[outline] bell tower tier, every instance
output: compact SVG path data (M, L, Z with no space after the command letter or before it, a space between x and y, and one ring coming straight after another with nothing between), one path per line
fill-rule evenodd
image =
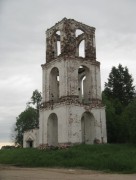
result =
M46 61L47 63L50 62L55 59L59 57L57 56L68 57L79 57L79 47L81 42L84 41L84 51L85 51L84 55L87 61L94 61L96 60L96 56L95 37L95 29L94 27L90 27L84 24L78 22L72 19L69 19L65 18L61 21L55 24L56 25L46 31Z
M43 91L42 89L43 98L40 110L39 127L39 141L40 145L50 146L54 146L70 144L84 143L88 144L99 143L106 143L107 141L106 129L105 108L102 103L101 96L100 64L96 59L95 34L95 28L86 25L78 22L72 19L64 18L54 26L46 31L46 63L42 65L43 77Z
M97 103L101 103L101 97L100 76L100 63L96 61L88 61L80 57L78 58L73 58L68 57L64 59L60 57L44 65L42 65L43 71L43 102L45 103L51 101L55 103L67 97L74 99L72 98L74 98L81 103L89 104L95 102L93 101L97 101Z

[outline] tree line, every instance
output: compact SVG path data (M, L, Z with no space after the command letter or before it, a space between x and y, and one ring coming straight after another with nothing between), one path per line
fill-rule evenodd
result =
M132 76L129 72L128 68L124 67L120 64L119 63L118 67L113 66L109 75L107 84L106 82L102 94L102 99L103 103L105 106L106 110L106 114L107 132L108 143L136 143L136 98L135 87L133 84L133 80ZM23 132L34 128L39 128L39 111L40 105L42 98L41 94L38 90L34 90L32 94L31 101L27 103L27 106L25 110L19 114L19 115L16 119L15 130L14 128L15 134L14 140L16 145L24 146L23 145Z
M116 67L112 67L112 69L110 73L108 78L108 82L105 85L104 91L102 93L102 97L104 105L105 103L106 109L106 114L107 130L107 134L108 142L111 143L136 143L136 98L135 87L133 84L133 80L132 75L130 75L127 67L123 67L120 63L116 69Z

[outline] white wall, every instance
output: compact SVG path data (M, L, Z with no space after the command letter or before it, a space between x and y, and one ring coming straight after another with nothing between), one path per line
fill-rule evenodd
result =
M29 147L29 145L28 141L33 141L33 147L35 148L39 146L39 129L31 129L33 130L26 131L24 132L23 139L23 147L25 148Z
M103 142L107 142L106 132L105 117L105 111L104 107L98 108L94 108L92 109L88 106L81 106L72 104L68 105L64 104L58 104L56 107L54 104L54 108L53 110L49 109L46 109L40 112L42 119L40 119L40 122L42 122L40 127L40 131L42 131L43 136L40 136L40 144L47 144L48 140L47 139L47 128L48 118L50 115L50 114L54 113L57 115L58 119L58 142L59 144L72 143L82 143L81 120L82 116L84 112L89 112L93 115L95 123L93 132L94 132L93 138L91 142L92 144L96 138L97 139L98 139L101 144L103 138Z

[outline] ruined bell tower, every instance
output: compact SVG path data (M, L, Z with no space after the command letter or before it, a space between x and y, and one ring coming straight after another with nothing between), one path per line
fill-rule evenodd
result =
M55 146L62 145L83 143L87 144L100 143L107 143L106 128L105 109L102 103L101 96L100 64L96 59L95 32L95 28L86 25L78 22L72 19L65 18L46 31L46 63L42 65L43 77L43 87L42 92L43 96L43 100L40 111L39 128L39 145L44 145Z

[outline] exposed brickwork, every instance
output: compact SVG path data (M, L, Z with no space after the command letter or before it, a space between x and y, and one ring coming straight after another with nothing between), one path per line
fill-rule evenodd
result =
M94 27L90 27L74 20L73 19L69 19L65 18L64 19L51 28L47 30L46 35L47 35L46 42L46 61L47 63L57 58L57 41L60 41L61 47L61 52L60 56L72 57L76 57L78 56L78 52L77 52L79 45L82 40L85 40L85 59L89 61L95 61L96 59L95 37L95 29ZM80 35L76 37L76 30L78 30L78 29L83 31L84 32ZM60 35L56 34L57 31L60 31Z
M42 65L43 77L43 88L42 92L43 98L40 109L39 126L39 143L38 147L41 149L51 149L55 147L60 148L66 148L72 145L77 144L83 143L87 144L100 143L106 143L107 141L106 129L105 108L102 103L101 92L100 69L100 62L96 61L95 32L95 28L76 21L72 19L67 19L65 18L46 31L46 63ZM84 42L83 53L83 57L81 51L81 42ZM27 145L27 139L24 139L25 144ZM36 141L36 138L33 140Z

